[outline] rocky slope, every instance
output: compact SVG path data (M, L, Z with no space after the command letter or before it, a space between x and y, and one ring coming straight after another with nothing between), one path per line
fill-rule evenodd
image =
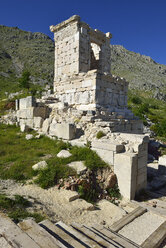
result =
M166 91L166 65L159 64L154 61L151 57L143 55L130 51L119 45L112 45L111 48L112 53L111 56L111 62L112 66L111 69L113 74L126 78L129 82L129 87L133 89L134 88L142 90L142 89L147 90L151 90L155 97L164 100L166 99L165 95Z
M18 78L23 70L30 70L32 81L37 82L43 85L46 83L52 83L53 79L54 50L54 45L52 40L47 35L40 33L34 33L20 30L16 27L9 27L0 25L0 91L12 91L16 90ZM152 90L155 97L162 99L166 98L165 96L166 90L166 65L162 65L157 63L149 57L130 51L119 45L112 45L111 48L112 52L111 59L111 69L113 74L126 78L130 84L130 88Z
M53 81L53 74L54 52L54 46L53 42L47 35L40 33L34 33L20 30L16 27L7 27L0 24L0 85L1 91L6 89L6 91L11 91L15 89L14 87L18 80L17 79L20 75L23 70L27 70L30 71L32 80L34 83L37 82L41 84L50 83Z

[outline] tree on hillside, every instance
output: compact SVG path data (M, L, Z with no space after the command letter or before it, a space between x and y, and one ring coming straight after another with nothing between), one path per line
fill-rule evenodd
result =
M19 79L19 85L21 88L25 88L29 90L30 86L30 72L28 71L24 71L23 70L22 75Z

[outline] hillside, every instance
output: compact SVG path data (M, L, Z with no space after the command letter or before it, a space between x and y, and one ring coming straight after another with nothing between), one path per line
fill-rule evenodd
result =
M148 56L142 55L138 53L133 52L126 49L122 46L118 45L112 45L111 48L111 69L113 74L126 78L129 82L129 86L131 89L135 89L142 90L142 89L150 91L154 97L162 100L166 100L166 65L159 64L157 63Z
M31 81L43 85L47 83L51 84L53 81L54 48L53 40L46 35L38 32L34 33L20 30L16 27L9 27L0 25L0 96L4 91L13 92L18 90L18 78L23 70L28 70L31 74ZM162 100L166 100L166 65L162 65L157 63L149 57L130 51L119 45L111 45L111 70L113 74L126 78L129 82L129 86L131 89L146 90L150 91L152 96Z
M1 92L6 91L12 92L16 90L17 86L18 78L23 70L28 70L31 74L31 78L34 83L40 83L41 85L47 83L51 83L53 80L53 74L54 52L54 46L53 42L47 35L40 33L34 33L20 30L16 27L8 27L0 25L0 86Z

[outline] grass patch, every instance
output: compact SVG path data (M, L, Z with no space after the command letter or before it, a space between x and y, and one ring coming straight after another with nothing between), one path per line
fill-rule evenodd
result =
M103 137L104 135L105 137L105 133L102 131L98 131L96 135L96 138L99 139Z
M43 220L44 218L41 214L37 213L32 213L27 211L25 208L30 206L30 202L26 199L23 197L19 195L15 195L13 199L12 199L8 197L4 194L0 194L0 210L7 213L9 217L13 219L13 221L17 222L17 223L23 219L24 219L28 217L33 217L37 223Z
M166 141L166 102L152 98L152 93L147 91L142 92L144 91L134 90L135 91L130 90L128 96L128 105L132 112L141 119L142 119L145 125L147 125L148 124L146 119L148 118L150 121L154 123L155 124L151 126L151 130L154 131L158 139Z
M44 188L50 187L56 184L60 178L64 178L70 175L74 175L77 173L75 171L67 166L67 164L73 161L85 161L85 165L91 170L95 170L98 168L102 168L108 165L103 161L100 158L94 151L87 147L72 147L69 143L65 143L60 140L52 140L45 136L41 136L40 139L36 139L26 140L25 137L26 133L21 133L18 127L8 125L0 124L0 138L1 142L0 151L0 178L5 179L13 179L18 181L22 181L33 178L34 176L38 176L35 182ZM45 154L50 154L51 158L47 159L48 167L47 169L40 171L34 171L32 168L33 165L42 160ZM67 149L71 152L72 156L68 158L59 158L55 155L63 149ZM34 131L31 132L35 135Z

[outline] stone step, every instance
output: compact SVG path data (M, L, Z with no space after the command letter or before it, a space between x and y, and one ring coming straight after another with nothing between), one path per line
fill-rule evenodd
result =
M126 225L133 221L136 218L143 214L147 211L147 209L140 206L138 206L138 207L128 214L120 219L112 225L111 224L110 229L116 232L117 232L121 229Z
M68 226L62 222L60 221L56 223L56 226L60 228L70 235L79 242L87 248L96 248L99 246L95 243L97 242L95 242L79 232L70 226Z
M8 244L8 246L6 245L6 248L8 247L17 248L30 248L28 247L35 248L40 248L40 246L25 233L10 219L5 215L2 213L0 213L0 236L4 238L5 239L1 239L0 244L3 243L5 244L6 243ZM1 247L3 247L4 246L0 246ZM6 242L5 241L6 239Z
M72 237L69 233L55 225L51 222L49 220L45 220L41 222L38 224L42 227L48 232L55 238L61 242L65 247L69 247L73 248L72 247L80 248L84 248L86 247Z
M119 234L109 229L104 227L105 226L95 224L95 225L92 226L92 229L97 233L100 235L101 235L106 238L111 240L112 241L116 243L115 247L135 248L135 247L139 248L140 246L131 241Z
M0 247L3 248L12 248L12 246L6 241L4 237L0 237Z
M141 246L143 248L159 248L161 243L163 242L166 237L166 221L158 227L157 230L152 233L144 242Z
M74 228L81 233L90 239L94 241L98 246L96 247L104 247L102 248L108 247L112 248L116 246L115 245L109 241L107 241L109 240L102 237L102 236L97 234L89 228L88 228L83 225L78 224L74 223L72 223L72 227ZM119 248L122 246L118 246Z
M137 205L147 209L148 210L154 213L155 214L159 215L163 217L166 217L166 208L158 207L154 208L151 204L150 206L150 203L146 202L137 202L133 200L131 201L137 204Z
M62 247L66 247L64 246L60 246L59 243L62 244L58 241L51 235L34 221L32 219L28 219L23 221L18 224L21 229L29 235L29 237L33 239L39 246L37 247L44 248L51 248ZM31 247L30 244L28 247L32 248Z

